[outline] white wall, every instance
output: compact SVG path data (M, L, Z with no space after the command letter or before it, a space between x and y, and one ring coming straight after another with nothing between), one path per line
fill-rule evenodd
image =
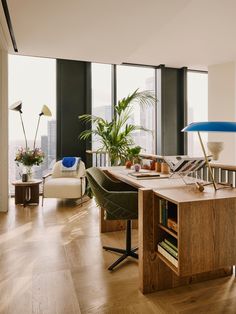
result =
M208 71L208 117L209 121L236 121L236 69L235 62L229 62L227 63L209 66ZM208 141L224 141L224 150L221 152L219 162L230 164L236 164L236 133L208 133Z
M4 50L0 49L0 150L0 207L0 211L8 211L8 53Z

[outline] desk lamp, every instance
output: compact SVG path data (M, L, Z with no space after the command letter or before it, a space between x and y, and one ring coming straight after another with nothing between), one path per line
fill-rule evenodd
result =
M211 180L215 190L220 189L217 186L213 176L213 174L204 145L201 137L200 132L236 132L236 122L218 121L210 121L208 122L197 122L191 123L183 129L182 128L182 132L197 132L206 163L210 174Z

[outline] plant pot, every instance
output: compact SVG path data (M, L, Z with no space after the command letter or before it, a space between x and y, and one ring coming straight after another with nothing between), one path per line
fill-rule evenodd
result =
M127 169L130 169L132 165L132 162L129 160L125 162L125 165Z
M150 170L155 170L155 164L156 164L155 160L152 160L150 164Z
M161 172L161 164L158 160L155 164L155 171L157 172Z
M169 174L170 171L169 168L168 164L164 162L162 162L161 165L161 173L164 174Z

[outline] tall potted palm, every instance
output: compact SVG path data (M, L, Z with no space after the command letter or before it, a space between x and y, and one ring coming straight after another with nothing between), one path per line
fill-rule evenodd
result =
M80 135L80 139L87 140L93 135L97 136L97 137L101 144L100 150L108 153L111 164L112 165L124 164L125 160L129 153L129 148L135 144L132 137L133 133L138 130L150 131L141 126L134 125L128 122L131 117L135 106L135 105L146 106L155 104L155 98L153 92L149 91L138 91L138 89L133 92L133 93L122 99L117 102L119 104L113 105L114 115L111 122L108 121L100 117L88 114L83 115L79 117L82 120L93 124L93 129L83 131Z

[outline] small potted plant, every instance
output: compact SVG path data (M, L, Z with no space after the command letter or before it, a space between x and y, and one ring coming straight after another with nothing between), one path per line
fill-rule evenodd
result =
M139 155L141 150L141 147L140 146L137 146L130 148L130 146L127 150L127 159L125 164L126 166L126 168L130 169L133 164L138 164L140 163L140 159Z

